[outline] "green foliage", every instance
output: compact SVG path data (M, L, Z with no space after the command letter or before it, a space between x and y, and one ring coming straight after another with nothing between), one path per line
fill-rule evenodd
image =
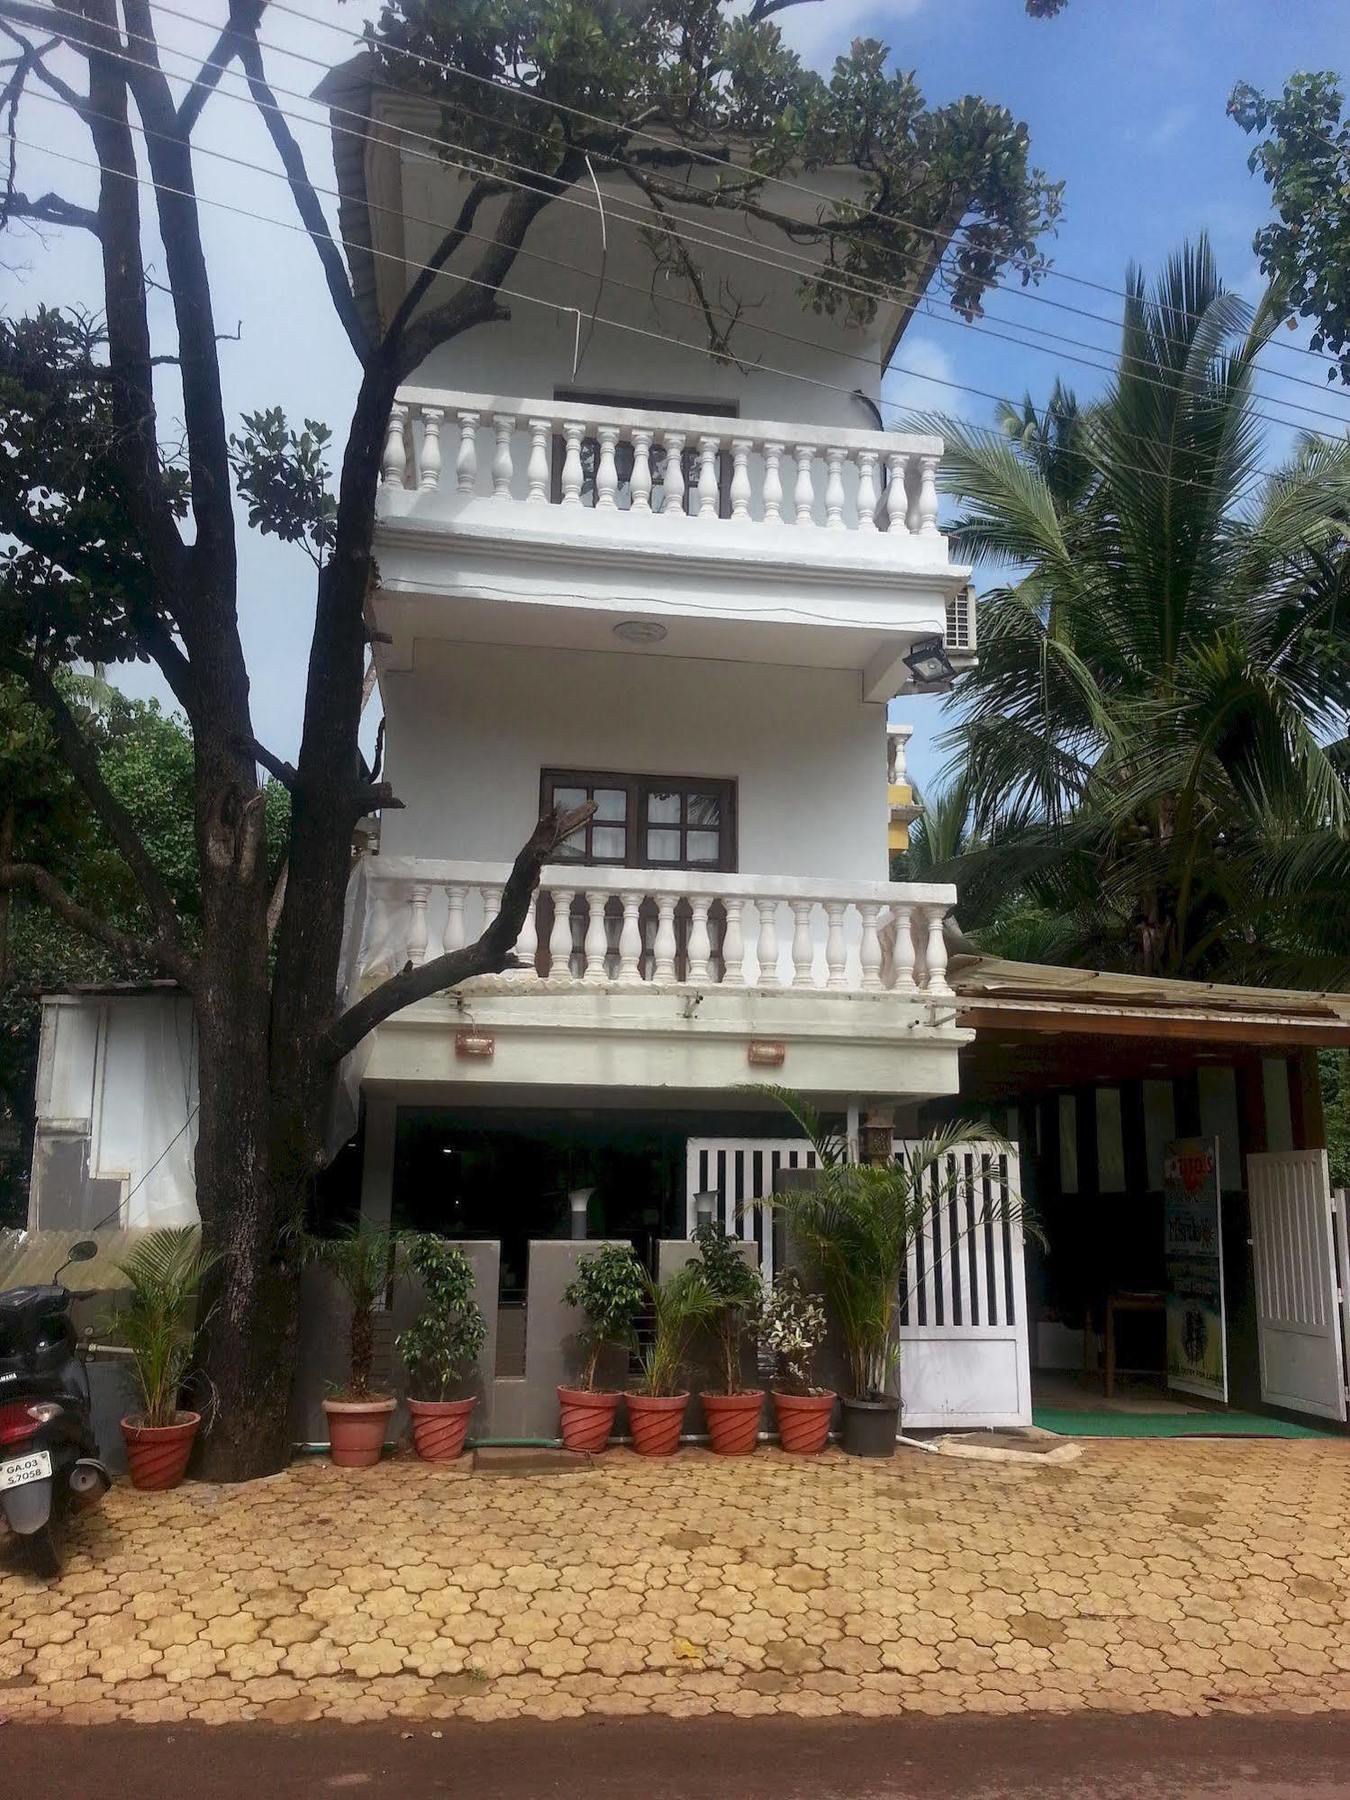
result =
M652 1397L672 1396L681 1392L687 1378L692 1340L699 1328L712 1322L719 1303L708 1286L697 1260L691 1260L661 1283L647 1277L647 1296L652 1316L652 1336L641 1348L642 1372L638 1391Z
M778 1276L772 1286L762 1283L753 1319L758 1345L773 1358L775 1386L784 1393L803 1395L814 1393L813 1379L815 1357L827 1334L827 1317L820 1297L808 1292L798 1272L790 1268Z
M399 1235L363 1219L332 1238L310 1237L304 1243L304 1259L329 1271L348 1299L351 1309L350 1338L350 1385L344 1392L352 1399L370 1398L374 1356L374 1314L377 1305L393 1283Z
M218 1258L202 1250L197 1226L154 1230L142 1237L125 1261L117 1265L131 1284L129 1304L116 1315L116 1331L132 1353L132 1367L142 1403L142 1423L157 1428L175 1423L180 1394L190 1373L194 1344L206 1319L193 1317L202 1285Z
M413 1324L396 1338L396 1347L407 1369L414 1399L443 1400L472 1372L486 1337L486 1325L475 1299L473 1268L462 1248L434 1234L416 1234L401 1240L401 1247L409 1265L423 1281L423 1303Z
M730 1395L743 1391L742 1350L751 1333L754 1312L761 1294L758 1273L745 1258L738 1240L727 1235L711 1220L696 1227L693 1238L699 1250L693 1265L698 1268L715 1305L714 1322L719 1348L721 1392Z
M1007 576L981 600L980 665L957 684L959 777L971 804L964 849L945 869L959 884L966 929L1006 924L1011 896L1026 904L1018 932L1058 958L1182 977L1340 985L1350 978L1350 917L1342 901L1350 860L1344 726L1350 698L1350 620L1344 605L1350 501L1350 443L1307 443L1271 478L1260 475L1262 437L1251 390L1256 361L1281 315L1269 302L1254 311L1222 287L1204 241L1171 259L1150 296L1139 273L1130 272L1119 371L1101 403L1082 408L1061 388L1046 410L1005 408L1000 431L984 433L952 420L926 422L946 436L943 476L964 506L953 528L954 553Z
M1331 1180L1333 1187L1350 1187L1350 1054L1343 1050L1325 1049L1318 1052L1318 1067L1324 1111Z
M39 647L49 667L81 658L100 664L133 656L139 635L168 629L131 513L117 459L110 384L103 358L103 330L84 316L43 307L30 317L0 318L0 437L7 449L0 470L0 652ZM161 477L173 511L181 517L187 497L186 471L166 460Z
M371 35L378 73L394 86L414 83L442 107L442 130L490 172L494 156L549 179L576 180L586 151L600 172L620 165L647 200L732 212L752 204L763 218L785 218L773 177L789 177L828 190L835 171L859 171L862 188L853 200L814 207L790 221L794 242L827 246L823 273L853 286L928 287L938 257L950 305L965 318L979 315L983 294L1001 279L1038 280L1047 265L1037 243L1059 217L1062 188L1030 164L1027 128L1003 108L971 96L928 108L911 73L888 70L889 50L876 39L857 38L822 77L785 44L777 21L731 0L385 0ZM800 283L803 305L870 320L876 301L808 276ZM695 253L657 218L647 240L656 262L697 290ZM688 181L689 164L659 153L635 128L675 145L737 146L736 158ZM707 322L714 345L722 344L737 307L710 307ZM448 63L494 83L465 78Z
M944 1172L948 1155L974 1145L1000 1145L1000 1135L986 1124L955 1122L913 1144L895 1162L873 1165L850 1162L844 1139L823 1129L812 1109L791 1091L773 1087L761 1090L780 1102L809 1136L819 1162L814 1185L780 1194L773 1201L842 1335L852 1398L884 1398L899 1361L898 1318L902 1283L906 1280L909 1249L932 1208L947 1203L956 1192L956 1174ZM988 1225L1025 1216L1020 1197L1001 1187L989 1198L974 1194L965 1229L955 1234L957 1241L982 1234Z
M337 503L329 488L331 472L324 459L332 433L326 425L306 419L302 433L293 431L280 407L243 415L244 434L230 436L231 463L239 495L248 505L248 523L264 535L276 535L284 542L301 545L319 566L334 542Z
M149 926L138 887L61 759L49 722L18 679L0 675L0 859L33 862L49 870L72 897L133 936ZM195 936L199 909L191 736L181 715L163 712L156 702L130 700L99 678L66 672L56 680L113 794L123 805L166 882L190 944ZM21 890L0 897L0 1225L25 1223L41 995L81 983L144 980L157 972L147 964L127 963L72 929ZM290 799L282 784L269 780L266 789L266 839L273 868L279 865L289 836Z
M563 1291L563 1303L582 1311L588 1323L581 1337L584 1354L582 1385L587 1392L594 1389L599 1358L607 1345L630 1348L636 1343L634 1321L648 1294L644 1269L630 1245L608 1244L579 1260L574 1278Z
M1311 322L1310 347L1336 360L1327 377L1350 384L1350 144L1350 115L1343 116L1344 97L1340 78L1332 71L1295 73L1277 98L1265 96L1248 84L1239 82L1230 95L1228 111L1246 134L1261 134L1248 159L1248 168L1260 174L1269 187L1277 219L1257 231L1253 243L1262 270L1279 288L1288 311Z

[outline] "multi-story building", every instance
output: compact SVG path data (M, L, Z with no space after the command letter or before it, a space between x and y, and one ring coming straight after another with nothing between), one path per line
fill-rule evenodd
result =
M957 1089L959 1045L942 930L955 890L890 882L887 855L909 813L901 733L888 738L887 704L972 653L970 570L952 561L938 514L939 439L882 426L882 374L908 311L883 305L870 322L815 314L798 297L802 254L749 220L727 219L699 251L708 293L737 296L732 361L708 354L699 308L619 216L602 176L541 216L508 280L510 316L434 349L401 392L389 425L375 543L380 582L370 601L385 727L385 772L403 806L386 814L353 879L347 993L473 937L496 908L511 861L545 805L594 801L595 815L547 868L518 949L521 968L417 1004L381 1026L357 1058L365 1122L365 1206L404 1219L456 1216L466 1232L502 1231L504 1261L518 1276L525 1243L566 1216L567 1194L588 1187L592 1231L682 1236L708 1175L709 1141L794 1137L785 1117L747 1084L780 1081L843 1113L895 1112ZM354 272L372 321L389 316L459 205L466 176L425 153L435 109L382 97L386 135L367 147L336 137L349 240L370 243ZM427 304L448 292L461 266L454 259ZM724 1208L746 1198L721 1182Z

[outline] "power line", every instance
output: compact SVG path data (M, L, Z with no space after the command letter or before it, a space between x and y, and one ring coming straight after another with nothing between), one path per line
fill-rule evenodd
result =
M1117 354L1117 363L1102 363L1050 350L1044 345L1027 341L1015 332L1002 332L983 325L971 327L983 334L1045 355L1058 354L1065 360L1099 373L1114 374L1121 362L1150 366L1143 359L1122 351ZM876 283L877 293L834 277L814 277L833 290L875 301L880 298L923 299L923 291L888 289ZM1270 395L1253 388L1253 398L1267 405L1287 406L1316 418L1327 419L1342 432L1350 428L1350 418L1306 403ZM745 250L740 240L700 221L699 228L713 231L717 237L727 239L726 252L756 266L767 268L776 273L781 272L782 260L759 256ZM221 96L234 102L275 111L279 116L322 129L321 122L268 102L220 88ZM926 379L986 398L1000 400L1005 397L962 383L948 381L892 361L886 369L918 379ZM367 209L425 225L436 231L443 230L443 221L436 221L367 199ZM1058 343L1072 345L1102 355L1112 355L1111 349L1034 327L1021 328ZM203 154L239 164L270 177L290 180L285 174L198 144L194 148ZM457 163L452 158L409 149L408 154L442 168L449 166L474 175L484 173L476 164ZM669 220L662 219L661 228L682 241L704 249L719 250L724 247L686 230L676 230ZM767 335L810 349L820 348L814 341L776 327L757 322L754 328ZM400 134L413 136L442 150L459 150L463 155L476 156L480 154L465 146L400 127ZM1258 411L1255 416L1270 424L1286 429L1308 432L1311 428L1301 422ZM573 206L578 206L590 216L593 210L586 199L560 188L552 199ZM522 249L519 253L580 275L591 272L553 258L547 258L538 252ZM497 174L489 178L522 191L538 192L537 186ZM616 221L642 229L648 222L641 218L611 208ZM282 55L293 55L318 67L328 67L319 59L284 50L259 38L260 43ZM379 130L379 123L369 115L355 112L348 108L334 106L331 110L339 111ZM1321 384L1292 376L1272 373L1275 379L1309 386L1321 394L1326 393ZM330 129L366 143L369 134L330 122ZM469 229L464 235L475 241L507 248L503 241ZM308 97L269 79L268 84L273 92L308 101ZM194 16L160 4L159 10L198 25L206 23ZM703 314L704 309L697 303L666 294L666 301ZM873 368L879 366L871 356L845 350L838 353ZM933 321L960 328L960 322L944 313L925 314ZM190 53L170 46L155 45L157 50L196 62ZM644 294L648 290L614 276L611 283L630 291ZM312 182L315 192L340 201L341 193ZM1134 377L1161 390L1168 385L1144 374ZM67 34L69 40L90 48L97 48L88 41ZM150 46L154 41L143 34L129 34ZM528 171L535 174L536 183L559 179ZM56 97L38 92L36 97L60 104ZM232 78L247 81L246 74L230 70ZM133 59L106 52L116 59L129 62ZM480 160L499 162L500 158L479 156ZM524 169L525 165L508 163L509 168ZM800 273L814 274L809 267Z
M846 281L838 275L825 276L806 254L788 246L782 247L773 259L756 256L745 249L743 237L702 218L697 221L697 230L710 234L717 242L693 235L689 221L682 221L683 229L677 229L670 218L661 214L653 207L652 211L663 230L680 240L707 249L725 248L725 253L751 263L781 271L785 258L796 259L787 265L804 278L809 278L834 291L866 298L874 303L882 299L918 305L928 298L927 289L910 289L869 276L857 275ZM326 103L329 114L328 129L368 142L368 132L355 132L333 123L331 115L337 112L375 130L387 130L397 134L399 149L420 160L434 161L440 167L452 167L466 173L482 174L481 164L485 162L533 177L529 183L513 182L499 173L492 178L533 192L538 181L557 180L525 165L494 153L483 152L405 125L389 126L367 114L333 101ZM1017 326L1002 315L981 314L981 322L959 320L946 311L932 310L923 315L932 322L959 328L964 324L981 334L1020 344L1026 348L1040 350L1040 345L1025 342L1021 337L992 329L986 322L992 317L995 323L1008 325L1013 333L1028 332L1056 343L1066 344L1098 354L1114 354L1110 348L1029 325ZM1004 289L996 282L995 288L1119 331L1119 322L1102 315L1019 288ZM329 62L302 51L287 49L255 33L261 47L327 72L330 68ZM1283 400L1278 396L1258 393L1256 397L1268 404L1288 405L1320 417L1325 417L1342 426L1350 425L1350 419L1304 403ZM1324 382L1268 369L1270 379L1307 387L1325 397L1328 391ZM467 164L441 154L432 157L407 147L407 139L414 139L432 146L440 152L455 150L461 155L476 158L476 162ZM165 0L152 0L158 11L170 16L207 29L206 21L167 4ZM634 215L617 210L618 202L610 201L616 218L629 225L646 226L650 221L648 215ZM553 199L590 211L589 202L561 188ZM313 105L313 97L268 80L274 91ZM1267 346L1281 350L1297 350L1323 361L1327 360L1301 346L1284 345L1271 338ZM371 87L399 98L408 98L406 91L372 80ZM491 123L501 122L461 103L459 109L469 116ZM277 108L281 115L309 125L319 126L321 122ZM548 141L545 134L522 127L512 127L541 142ZM617 159L596 150L595 155L622 168ZM345 28L329 25L324 21L312 21L324 24L328 29L348 35ZM502 92L514 96L518 91L490 83ZM155 42L142 34L129 34L148 44ZM523 90L519 90L523 97L539 99ZM177 56L188 56L188 52L174 51ZM802 193L813 194L815 190L803 189ZM230 99L239 99L239 95L227 94ZM793 187L798 184L783 182L784 186ZM1107 290L1118 294L1124 290ZM308 17L297 12L295 17ZM376 211L375 203L367 201Z
M678 140L670 140L641 128L628 128L615 121L524 88L516 88L444 60L392 44L386 48L402 56L515 98L525 99L614 131L627 131L629 135L684 154L723 170L736 167L723 158ZM366 41L358 33L278 0L269 0L270 9L337 34L360 46ZM859 209L860 215L917 232L943 244L951 241L931 227L874 208ZM1126 290L1050 267L1046 275L1125 300L1131 297ZM784 177L764 175L764 181L827 204L835 204L835 198ZM156 9L211 30L207 22L166 5L163 0L151 0ZM996 283L999 290L1046 305L1063 306L1021 287L1005 288ZM1302 345L1276 344L1277 349L1313 357L1324 362L1328 359ZM273 44L267 46L282 54L330 68L328 64ZM372 85L406 98L406 91L373 81ZM1082 313L1103 323L1115 324L1098 314ZM607 161L617 160L600 151L596 153Z
M194 145L194 152L290 185L286 173L208 146ZM886 368L918 380L929 380L999 402L1005 397L973 386L932 375L893 360ZM759 321L752 327L763 334L812 351L821 348L814 340ZM441 222L372 201L367 201L368 209L440 231ZM588 275L591 271L522 246L520 256L577 275ZM1264 422L1287 429L1309 432L1313 429L1300 422L1254 410L1253 415ZM1350 429L1350 421L1295 401L1276 401ZM509 242L471 229L464 232L464 237L489 246L511 249ZM1107 375L1118 372L1113 364L1093 362L1081 357L1067 356L1065 360ZM703 315L700 303L675 295L664 295L663 301ZM864 363L870 369L878 367L875 359L865 353L845 349L836 352L839 356ZM607 284L641 295L648 294L644 286L612 276ZM148 138L166 139L166 134L140 123L129 122L129 128ZM1137 373L1132 379L1164 392L1170 391L1167 382ZM315 194L341 201L341 192L310 181ZM57 106L67 105L60 97L37 90L32 96ZM245 95L226 92L222 97L252 107L257 103ZM1055 354L1041 345L1031 344L1020 347ZM1004 334L992 333L1020 346L1021 340ZM85 108L85 117L108 117ZM1269 397L1255 391L1253 397L1269 401ZM772 267L764 258L751 259ZM1125 360L1142 363L1144 359L1131 357ZM297 116L277 107L288 118Z
M17 145L105 177L119 178L155 192L164 193L259 223L272 226L307 238L311 235L304 224L259 214L248 208L204 196L119 169L111 168L17 136L12 141ZM370 247L369 254L397 263L402 269L429 273L568 316L578 316L579 309L466 275L439 269ZM665 345L675 343L680 349L717 361L724 361L707 348L620 320L608 319L596 314L598 322L620 332ZM759 364L757 370L856 399L856 390L800 372ZM953 415L951 422L982 435L998 437L989 425ZM1174 478L1178 485L1213 494L1216 484L1179 476ZM1140 464L1116 463L1120 470L1144 474L1157 473ZM1253 468L1250 479L1277 477L1281 471ZM1091 460L1089 452L1065 445L1060 453ZM919 378L950 387L965 386L923 373ZM1170 451L1173 447L1160 440L1129 434L1141 442L1150 442ZM973 392L1002 402L1004 397L969 388ZM334 241L350 249L348 241L336 235Z

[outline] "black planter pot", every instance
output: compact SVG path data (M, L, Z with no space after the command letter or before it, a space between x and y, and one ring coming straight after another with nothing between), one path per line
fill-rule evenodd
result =
M842 1412L841 1447L848 1454L870 1457L889 1457L895 1452L900 1400L890 1398L874 1401L843 1397L841 1401Z

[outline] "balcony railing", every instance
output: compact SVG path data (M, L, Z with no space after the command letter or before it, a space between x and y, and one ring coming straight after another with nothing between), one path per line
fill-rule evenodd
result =
M522 986L666 985L893 994L923 999L950 998L943 921L956 902L955 889L942 885L817 881L793 878L551 865L545 871L515 949L520 966L509 978ZM499 910L509 865L377 856L360 864L348 974L352 986L473 941Z
M411 388L401 390L390 418L383 462L384 512L466 513L485 500L510 509L526 524L533 510L551 507L583 526L659 537L672 528L689 534L691 548L701 541L778 538L781 549L799 533L854 533L879 559L924 566L945 565L946 547L938 526L937 470L944 446L936 437Z

